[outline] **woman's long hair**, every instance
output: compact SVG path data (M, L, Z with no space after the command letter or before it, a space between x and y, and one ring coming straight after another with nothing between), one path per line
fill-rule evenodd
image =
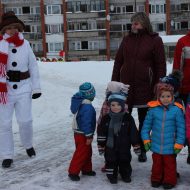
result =
M153 33L152 25L151 25L149 17L147 16L145 12L138 12L134 14L131 18L131 22L140 22L144 30L146 30L149 34L152 33Z

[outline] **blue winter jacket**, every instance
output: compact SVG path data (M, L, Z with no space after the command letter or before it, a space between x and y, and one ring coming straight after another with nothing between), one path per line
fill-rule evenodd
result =
M84 99L80 93L76 93L71 99L71 106L70 108L72 113L75 114L77 113L76 119L77 123L77 129L74 130L75 133L80 133L85 135L86 137L91 138L93 135L95 130L96 124L96 113L94 108L91 103L91 101L84 101L87 99Z
M151 151L155 153L167 155L165 154L174 154L174 145L177 146L181 146L181 148L185 141L185 124L184 115L182 109L173 103L168 106L167 108L163 106L157 101L153 101L152 104L150 103L149 105L152 105L148 112L144 122L143 125L141 133L142 140L145 142L145 141L150 140L151 142Z

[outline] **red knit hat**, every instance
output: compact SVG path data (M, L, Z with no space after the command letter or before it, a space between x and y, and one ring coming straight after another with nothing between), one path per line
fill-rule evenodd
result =
M173 96L174 92L174 89L172 85L165 83L159 82L156 86L156 93L157 99L159 99L162 93L162 92L167 91L169 91Z
M10 12L7 12L2 15L2 20L0 24L0 30L3 34L3 32L2 32L5 27L13 24L17 25L18 23L18 27L19 31L22 31L25 27L24 23L20 20L19 20L13 11L8 11Z

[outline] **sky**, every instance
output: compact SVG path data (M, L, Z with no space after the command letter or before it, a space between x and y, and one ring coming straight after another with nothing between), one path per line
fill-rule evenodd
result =
M25 150L21 144L19 136L18 127L14 118L13 123L15 155L13 166L7 170L0 167L0 190L86 190L97 190L101 189L108 190L121 190L128 189L132 190L147 189L152 189L150 183L151 166L152 166L151 152L147 152L148 160L144 163L138 163L138 157L132 152L132 166L133 170L131 183L123 183L119 177L118 184L114 185L110 184L105 174L101 172L101 168L104 164L104 158L98 154L95 135L93 143L93 154L92 159L93 165L93 169L98 174L94 177L82 176L80 182L74 182L69 179L67 170L75 148L72 129L71 125L72 121L72 115L70 111L70 103L72 95L78 91L78 86L84 82L90 82L95 86L96 92L96 97L93 103L98 117L101 106L105 98L105 91L107 84L110 80L113 67L113 62L51 62L45 63L39 62L39 67L41 79L42 95L39 99L33 100L34 147L37 154L35 158L29 158L26 154ZM178 166L178 171L181 176L175 190L190 190L190 165L186 164L187 152L187 148L184 148L177 158ZM138 126L136 109L132 113ZM171 73L172 64L167 64L167 71ZM162 187L157 189L163 189Z

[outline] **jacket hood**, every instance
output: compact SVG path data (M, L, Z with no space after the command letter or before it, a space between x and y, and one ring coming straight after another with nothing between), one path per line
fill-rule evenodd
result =
M82 102L84 99L81 93L78 92L74 95L73 96L71 99L71 104L70 109L73 114L74 114L78 111L80 106L82 103Z

